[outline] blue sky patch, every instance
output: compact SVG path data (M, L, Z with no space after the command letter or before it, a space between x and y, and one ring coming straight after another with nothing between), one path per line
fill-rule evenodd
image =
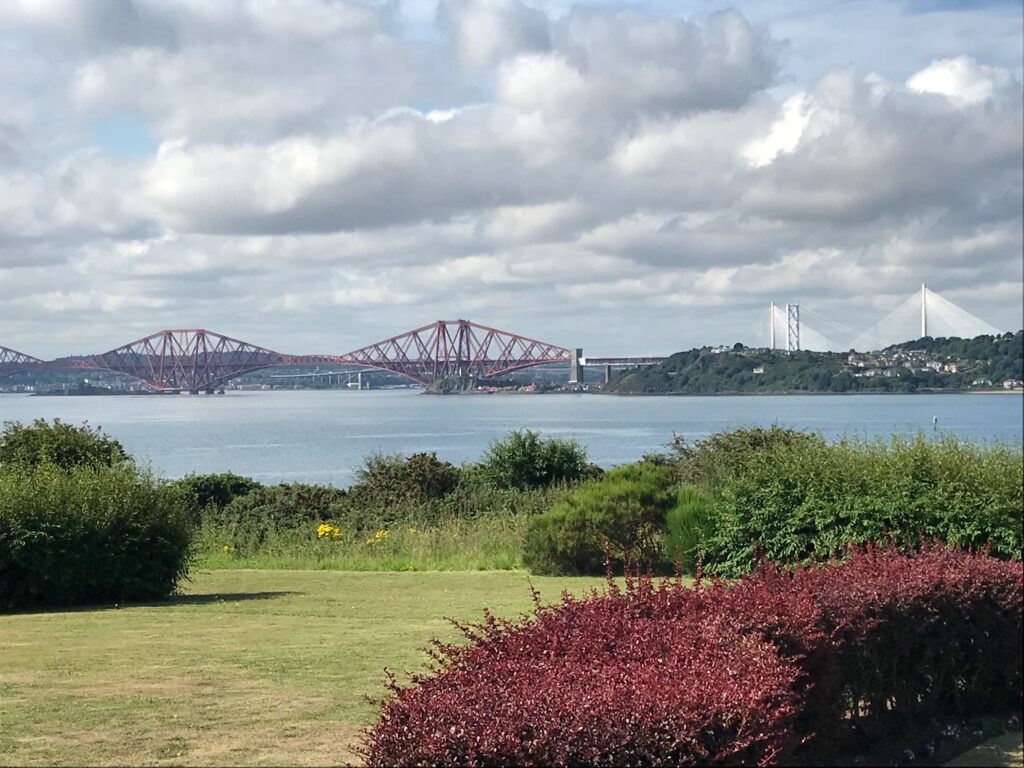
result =
M152 137L146 122L132 115L123 114L110 116L94 122L89 128L89 136L92 144L109 153L128 156L154 155L159 145Z

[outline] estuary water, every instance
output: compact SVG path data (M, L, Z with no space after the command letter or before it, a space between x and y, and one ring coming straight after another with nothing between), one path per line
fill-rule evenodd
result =
M218 396L132 396L38 397L0 393L0 421L60 418L65 421L100 426L162 475L176 477L193 472L233 471L266 482L313 482L342 486L350 484L362 458L373 453L436 451L439 457L457 463L477 459L490 443L514 429L531 428L551 437L574 438L585 446L591 460L605 467L638 459L645 453L662 449L677 434L692 440L729 428L773 424L821 433L827 438L952 435L984 442L1022 442L1024 398L1019 394L619 397L588 394L428 396L414 390L347 391L343 390L232 392Z

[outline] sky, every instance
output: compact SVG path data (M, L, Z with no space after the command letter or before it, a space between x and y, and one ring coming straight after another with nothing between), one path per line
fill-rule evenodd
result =
M1024 22L1020 0L787 0L729 4L708 0L379 0L3 0L0 14L0 345L41 357L99 353L165 328L205 328L289 354L339 354L441 319L463 318L600 356L662 354L707 344L767 345L769 304L800 303L805 322L843 346L900 306L922 285L1002 331L1024 326L1024 97Z

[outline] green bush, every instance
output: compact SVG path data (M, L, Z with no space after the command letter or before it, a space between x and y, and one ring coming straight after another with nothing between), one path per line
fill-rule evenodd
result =
M682 573L692 575L695 571L697 559L702 544L712 527L714 514L713 499L698 487L689 485L681 487L678 493L675 505L667 512L665 525L664 546L665 557L671 562L677 562Z
M49 463L32 468L16 467L0 472L0 610L165 599L187 573L190 532L185 501L180 490L158 483L149 473L125 462L114 466L72 466L66 470Z
M186 498L190 500L193 508L193 523L198 525L206 510L220 510L227 506L235 499L247 495L263 486L251 478L226 472L214 474L191 474L177 480L173 484L182 490Z
M667 468L643 462L616 468L605 474L601 480L579 486L564 500L531 521L524 541L524 563L536 574L592 574L604 572L606 552L615 567L621 567L627 552L634 561L662 565L661 534L668 509L672 506L671 475Z
M458 468L448 462L439 460L435 453L415 453L407 457L378 455L368 457L357 474L356 483L348 490L352 500L376 508L387 507L408 502L423 503L442 498L453 491L458 484L460 477Z
M478 466L478 470L482 478L495 487L511 489L529 489L576 482L593 477L598 470L588 463L585 450L575 440L543 439L534 430L513 431L502 440L493 442L483 456Z
M16 467L29 468L48 463L64 469L81 466L110 466L128 461L129 458L120 442L87 425L73 426L56 419L51 423L38 418L30 426L15 422L6 422L0 437L0 467L7 468Z
M221 510L211 510L206 517L218 526L222 527L236 535L243 531L258 541L263 539L268 532L304 526L336 517L336 506L345 499L346 491L330 487L296 483L260 487L245 495L237 497Z
M981 547L990 542L994 555L1021 558L1024 473L1020 448L963 443L951 438L933 442L918 438L914 440L893 439L889 444L848 441L820 445L793 443L776 446L719 487L711 531L703 547L705 566L712 572L731 575L750 569L758 549L767 559L786 562L825 558L842 553L850 543L891 542L900 545L916 543L921 535L940 539L956 547Z
M709 486L725 481L739 474L762 457L778 449L793 446L809 450L825 447L826 443L821 436L773 425L769 428L743 428L714 434L690 444L684 438L676 436L669 447L669 455L663 458L673 469L679 483Z

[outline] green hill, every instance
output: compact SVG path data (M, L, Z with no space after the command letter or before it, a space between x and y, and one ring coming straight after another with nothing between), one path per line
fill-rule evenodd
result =
M606 391L625 394L660 393L703 394L814 392L901 392L1003 389L1006 381L1020 382L1024 377L1024 331L996 336L980 336L973 339L927 337L868 353L848 352L788 352L744 347L738 344L731 348L707 347L676 353L659 365L620 373L606 387Z

